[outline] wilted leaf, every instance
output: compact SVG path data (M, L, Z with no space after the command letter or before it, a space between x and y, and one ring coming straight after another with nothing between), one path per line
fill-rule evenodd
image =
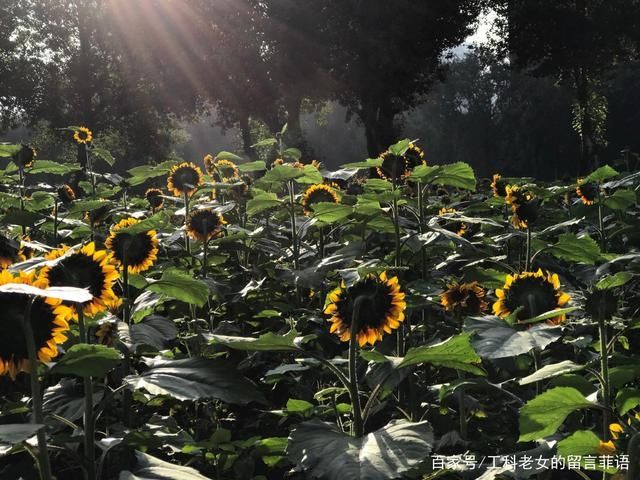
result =
M519 385L524 385L534 383L546 379L581 370L587 367L580 365L568 360L556 364L547 365L539 369L539 370L532 374L519 380Z

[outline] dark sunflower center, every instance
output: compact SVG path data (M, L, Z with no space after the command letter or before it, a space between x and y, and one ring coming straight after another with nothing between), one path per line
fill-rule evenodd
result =
M152 241L150 237L147 233L140 233L132 235L127 233L116 233L112 241L112 249L117 260L123 264L132 265L138 265L142 263L147 259L151 252L153 247Z
M501 197L505 197L506 195L506 182L500 179L495 182L495 191L497 195Z
M558 307L556 292L552 284L540 277L529 277L522 279L517 279L505 293L505 305L511 313L522 306L522 308L517 316L517 320L524 320L535 317L552 310Z
M422 164L422 159L418 150L414 148L409 148L406 152L404 157L405 157L406 164L409 168L413 168L421 164Z
M159 206L163 203L163 199L161 197L161 192L157 191L151 191L147 193L146 198L148 202L151 206L155 208Z
M355 285L342 294L337 306L340 317L345 325L350 327L354 312L355 300L360 297L363 299L359 301L359 311L357 319L357 331L362 331L371 328L375 329L380 328L385 324L387 316L392 304L392 298L388 287L372 278L363 281Z
M197 172L193 168L187 167L181 167L174 172L173 177L174 181L174 185L179 188L184 188L186 187L191 188L195 187L198 183L199 177Z
M101 266L89 256L79 253L73 255L64 259L50 269L47 275L51 286L67 286L79 288L87 288L94 297L99 297L101 296L105 278Z
M524 202L516 207L516 214L518 218L530 224L531 223L535 222L538 216L539 207L539 203L536 199Z
M0 359L17 362L28 358L28 353L22 323L26 308L29 300L29 296L13 293L0 293L0 308L2 308L3 330L0 336ZM37 298L33 304L31 314L31 323L34 334L36 349L42 348L51 337L51 333L54 326L55 317L49 305L45 303L43 299Z
M5 238L0 238L0 257L14 261L18 260L18 255L19 251L18 244L12 240Z
M406 166L406 162L404 158L400 156L393 154L388 153L383 158L383 163L381 169L386 176L393 179L396 179L402 176L405 172Z
M218 214L208 211L201 211L193 214L190 219L189 224L189 228L204 236L205 236L215 231L220 225L220 220Z
M588 182L580 185L580 194L586 199L592 201L596 199L598 194L598 188L596 184L592 182Z
M333 203L336 201L329 191L323 189L319 189L314 191L309 195L307 203L311 205L323 202L328 202Z

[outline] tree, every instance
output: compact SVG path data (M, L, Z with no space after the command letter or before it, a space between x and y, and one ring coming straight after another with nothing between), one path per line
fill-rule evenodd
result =
M580 168L584 173L594 166L598 148L605 146L604 130L607 112L606 100L602 93L604 75L620 62L633 58L637 53L640 18L640 3L620 0L498 0L497 7L503 18L501 29L501 45L515 67L537 76L550 76L573 88L575 100L574 115L574 128L579 136L581 149Z
M482 6L480 0L454 0L442 2L399 0L392 3L382 0L326 0L308 9L308 14L316 18L324 40L330 49L326 65L334 80L336 87L335 96L364 123L369 156L376 156L396 139L398 131L394 122L398 114L416 105L419 98L429 90L435 80L442 76L441 61L446 52L463 41L470 33Z

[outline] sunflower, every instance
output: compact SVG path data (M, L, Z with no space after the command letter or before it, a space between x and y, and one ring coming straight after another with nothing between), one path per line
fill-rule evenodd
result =
M492 178L491 186L494 196L499 197L505 198L507 194L507 185L506 181L502 179L501 175L496 173Z
M441 299L441 305L448 311L461 316L476 315L486 310L488 304L485 300L485 290L476 282L448 285L448 289L440 295Z
M20 150L15 153L12 158L15 164L20 168L28 168L32 167L37 153L34 148L26 144L22 144Z
M173 195L179 197L186 193L188 196L192 195L203 182L203 177L201 169L191 162L183 162L172 167L167 180L167 188Z
M332 186L324 184L314 184L306 190L301 200L301 202L305 215L309 216L313 214L312 206L321 202L340 203L341 198L337 191Z
M598 197L599 191L598 185L594 182L585 182L582 178L577 181L576 193L584 205L588 205L589 206L594 204Z
M14 263L18 263L26 260L26 258L21 250L20 245L17 241L0 235L0 270L6 269Z
M66 205L70 203L76 199L76 195L72 187L67 184L60 186L57 191L59 200Z
M73 136L74 140L79 144L87 144L91 142L93 138L93 134L91 130L83 126L78 128L75 132Z
M524 201L532 198L532 195L528 192L524 190L518 185L507 185L505 188L506 196L505 194L505 199L508 205L513 209L517 206Z
M330 332L339 336L341 341L349 341L351 337L351 324L357 299L363 299L358 302L360 306L356 322L356 339L361 347L367 343L374 345L376 341L381 340L385 332L390 334L393 329L397 329L404 320L404 311L406 307L405 294L401 292L397 277L388 278L385 271L378 276L371 274L354 285L348 288L345 287L344 282L327 296L328 303L323 313L331 317L327 320L331 323Z
M524 201L512 208L513 215L512 216L512 224L519 229L526 229L538 219L539 202L536 198L532 198Z
M23 328L24 316L27 306L31 300L30 296L18 293L0 293L0 306L2 313L3 333L0 337L0 375L9 375L14 381L18 373L30 371L26 341ZM49 362L58 355L57 345L67 341L66 333L69 329L69 322L73 313L57 299L37 297L33 302L30 319L35 341L38 359L43 362ZM6 270L0 272L0 285L12 283L19 283L43 287L33 272L29 273L21 272L15 276Z
M162 198L163 192L161 189L155 188L148 188L145 193L145 198L149 204L153 212L154 211L160 209L164 203L164 199Z
M98 342L103 345L109 346L113 346L117 337L118 329L117 320L109 319L99 322L95 335Z
M83 309L84 315L93 316L107 309L107 303L112 301L117 297L113 291L113 286L119 275L112 261L112 255L105 250L96 250L95 244L91 242L57 262L54 266L45 266L41 272L41 277L46 287L54 286L56 287L67 286L87 289L93 296L93 300L84 304ZM54 260L62 257L69 252L70 247L65 246L49 253L44 257L48 260Z
M109 202L99 207L90 211L86 212L84 217L86 222L90 224L94 228L99 226L108 219L111 215L111 210L112 206Z
M383 161L382 166L376 168L376 172L380 178L391 181L402 179L409 175L412 169L419 165L426 165L424 158L424 153L415 143L410 143L404 155L397 155L388 150L382 153L380 157Z
M560 290L560 282L557 274L553 274L549 272L544 273L540 268L537 272L525 272L508 276L502 289L496 289L497 300L493 305L493 312L504 319L517 311L516 319L520 321L529 319L550 311L562 308L569 302L571 296ZM566 315L560 314L548 320L550 324L559 324L565 321Z
M121 266L126 263L129 273L139 273L148 270L154 263L157 259L158 247L158 242L157 235L155 230L131 234L126 232L119 232L123 229L139 223L139 220L132 218L128 218L122 220L112 228L110 234L105 243L106 247L113 252L113 257L117 264Z
M463 236L467 230L467 224L458 221L454 221L445 226L446 229L454 233L459 236ZM438 215L443 216L459 213L456 209L444 207L439 210Z
M203 242L209 241L212 238L219 236L222 232L222 227L227 223L222 215L210 208L193 211L189 216L187 223L187 231L190 237L194 239Z
M240 173L238 168L234 162L224 159L217 160L210 155L204 157L205 168L208 174L212 176L218 181L226 183L231 183L240 179Z

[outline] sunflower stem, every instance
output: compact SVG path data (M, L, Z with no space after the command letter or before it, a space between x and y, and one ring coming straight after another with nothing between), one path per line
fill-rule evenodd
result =
M459 409L459 419L460 437L466 441L468 436L468 431L467 418L466 407L465 403L466 397L463 386L459 386L457 390L457 397ZM464 375L462 371L457 371L458 377L460 381L464 381Z
M191 254L190 241L188 234L188 228L189 206L189 195L186 189L183 193L184 209L185 209L184 216L184 221L185 233L184 231L185 246L188 257L191 258Z
M209 240L208 238L204 241L203 248L203 254L202 273L202 277L206 279L207 275L208 253Z
M83 376L84 396L84 412L83 416L84 432L84 454L86 462L85 478L88 480L96 480L95 449L95 427L93 415L93 389L92 378L89 376ZM84 318L83 308L81 304L76 304L76 310L78 313L78 318L80 337L80 343L89 343Z
M33 423L38 424L43 424L42 400L38 375L38 364L37 353L33 329L31 322L31 315L32 307L37 297L32 297L28 302L23 319L23 328L29 360L31 393L32 393ZM41 480L52 480L51 468L47 446L44 426L37 431L39 467Z
M534 364L534 371L537 372L541 367L541 352L538 350L534 348L532 351L532 356ZM536 391L536 395L540 395L542 392L542 381L538 381L535 383Z
M20 209L21 213L24 212L25 206L24 198L25 192L25 177L24 170L23 166L19 164L19 169L18 167L19 175L19 189L20 205ZM26 226L22 224L22 234L25 235L26 233Z
M603 217L601 197L600 193L600 189L598 186L597 202L598 200L598 215L599 229L601 244L601 250L606 253L607 247L607 242L606 233L604 229L604 222Z
M92 189L92 193L95 198L96 192L96 185L94 176L93 171L92 164L88 150L87 146L86 144L82 144L82 148L83 148L86 160L87 170L87 171L90 181Z
M299 255L297 233L297 229L295 213L295 202L293 181L289 181L288 188L290 208L291 235L292 237L292 246L294 267L297 271L299 267Z
M319 230L319 243L318 248L319 258L322 259L324 258L325 241L324 234L324 227L320 227Z
M124 322L128 325L130 322L129 296L129 278L128 265L126 256L126 252L123 252L122 278L123 284L123 295L124 299L123 304L123 312Z
M362 296L355 298L350 328L349 351L349 391L351 399L353 412L352 435L357 438L362 437L364 432L363 426L362 411L359 394L357 374L357 368L358 342L357 338L359 313L361 303L365 299Z
M601 393L603 405L603 440L606 442L610 440L610 435L609 426L611 422L610 418L611 414L609 375L607 333L606 323L603 312L599 312L598 319L598 323L600 347L600 373L602 378L601 387L602 385Z
M532 249L531 240L532 234L530 226L527 226L526 233L526 250L525 267L525 271L530 271L531 265L531 247Z
M57 198L56 200L54 196L54 236L53 234L54 240L54 245L57 246L58 244L58 203Z

